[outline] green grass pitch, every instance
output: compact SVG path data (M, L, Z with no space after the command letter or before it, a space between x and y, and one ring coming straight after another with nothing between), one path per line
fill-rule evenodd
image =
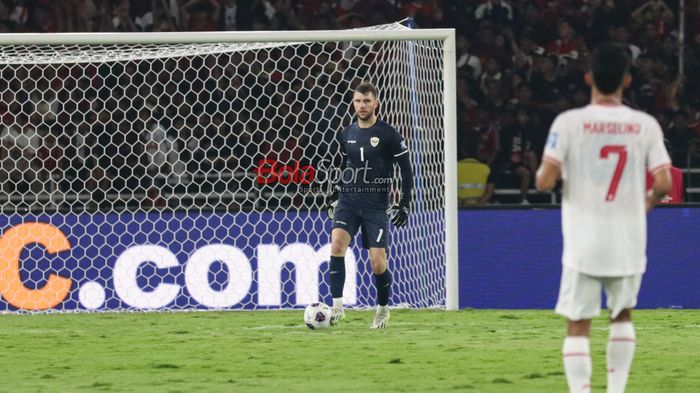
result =
M91 314L0 315L0 369L0 392L332 392L564 392L566 385L560 354L564 330L564 321L550 311L468 310L453 312L434 310L394 310L388 329L379 331L367 329L373 314L369 311L348 311L346 321L340 326L322 331L311 331L302 324L302 310L292 311ZM628 388L629 392L698 392L700 388L700 310L654 310L634 312L638 345ZM606 321L598 318L593 325L592 346L594 366L593 391L604 391L605 367Z

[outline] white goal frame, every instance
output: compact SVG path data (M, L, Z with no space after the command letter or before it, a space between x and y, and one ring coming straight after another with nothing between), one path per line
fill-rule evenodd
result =
M445 305L447 310L459 310L458 245L457 171L456 78L455 29L408 29L399 31L345 30L285 31L243 32L172 32L150 33L55 33L51 34L31 33L22 33L0 34L0 45L105 45L128 44L186 44L267 42L276 43L378 41L410 41L433 40L443 42L443 73L444 89L443 93L444 115L444 164L445 171L444 188L445 211L446 301Z

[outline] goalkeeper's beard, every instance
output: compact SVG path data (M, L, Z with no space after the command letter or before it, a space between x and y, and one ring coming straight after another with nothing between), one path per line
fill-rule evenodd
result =
M357 115L359 120L364 121L370 121L374 115L374 113L372 112L368 112L363 115L359 114Z

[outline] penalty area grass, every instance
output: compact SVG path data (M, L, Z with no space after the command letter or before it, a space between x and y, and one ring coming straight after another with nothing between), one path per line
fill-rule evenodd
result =
M435 310L393 310L386 330L369 330L373 311L346 310L347 319L339 326L320 331L310 331L303 323L303 310L288 311L4 315L0 316L1 363L0 392L306 392L310 391L359 392L563 392L566 388L560 352L564 335L564 320L549 311L517 310L465 310L454 312ZM638 342L628 388L632 392L697 392L700 383L700 310L643 310L633 312ZM594 320L591 345L594 366L593 391L604 391L607 322L601 318Z

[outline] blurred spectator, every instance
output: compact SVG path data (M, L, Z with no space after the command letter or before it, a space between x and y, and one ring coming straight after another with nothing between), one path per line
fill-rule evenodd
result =
M567 108L567 103L563 94L565 90L564 81L562 77L557 74L557 58L551 55L539 57L536 62L536 67L531 76L531 86L533 94L533 104L535 108L539 110L541 116L546 123L551 123L556 115Z
M507 95L504 92L504 86L499 77L498 79L486 80L484 88L484 104L490 108L495 111L500 111L504 109L507 103L506 99Z
M670 8L666 4L664 0L650 0L635 10L631 15L631 17L637 27L650 22L654 24L655 32L657 37L667 34L669 24L673 22L674 15Z
M479 110L479 118L478 125L472 131L478 142L476 155L477 159L491 166L496 159L500 148L500 122L496 113L489 109L481 107Z
M271 30L298 30L303 28L298 19L296 13L289 0L276 0L273 2L274 11L269 18L270 20L268 28Z
M129 13L138 31L152 31L154 23L154 12L157 10L159 1L150 1L152 2L130 0ZM152 5L156 7L156 9L151 9Z
M221 5L218 0L188 0L180 6L179 12L181 20L181 24L186 31L213 31L218 30L220 10Z
M184 163L180 161L180 151L177 140L171 136L167 135L165 130L154 118L148 118L146 129L142 135L143 143L145 147L145 153L147 157L146 167L146 171L150 177L162 179L171 184L179 183L180 179L184 173Z
M239 7L237 0L222 0L223 24L222 28L227 31L238 30L239 24L238 19L241 13Z
M473 127L477 124L471 124L478 116L478 110L479 104L474 98L473 86L474 84L471 80L468 73L461 73L458 77L457 96L458 116L465 119L465 123Z
M239 123L234 126L234 133L230 134L228 145L233 146L231 153L227 161L227 167L234 170L253 171L260 158L260 146L261 142L260 138L256 137L252 123L248 123L244 125Z
M481 62L480 58L470 52L471 44L467 37L463 35L458 35L456 41L456 50L457 66L458 72L466 72L471 78L476 79L480 77L482 70Z
M26 27L31 11L29 5L29 1L23 0L19 0L14 2L14 6L11 10L9 15L9 19L14 25L17 31L18 32L22 32L27 31Z
M623 46L627 47L633 64L635 64L637 59L641 53L641 49L631 41L631 34L629 28L625 26L620 26L611 32L612 38Z
M697 136L689 126L690 122L687 115L684 111L678 111L676 112L670 111L670 118L671 122L665 134L666 139L668 140L671 146L688 146L690 141Z
M405 1L401 7L401 13L403 17L413 18L417 26L425 28L434 26L436 14L436 11L441 12L439 5L435 2L423 0L415 0L413 1ZM439 18L442 18L441 14Z
M590 7L586 11L590 17L590 20L586 27L586 38L588 46L592 48L598 44L609 39L608 34L616 26L620 26L624 25L628 15L624 6L616 4L616 0L594 0L590 2Z
M57 190L56 180L61 178L59 171L64 168L59 168L59 162L61 162L65 148L58 143L58 139L53 133L49 133L44 136L42 145L37 152L38 166L39 170L38 175L39 179L45 184L44 191L48 192L52 192Z
M544 53L544 48L537 46L531 38L527 36L521 36L517 41L513 36L513 32L510 30L507 31L507 37L509 41L513 55L513 60L514 70L521 72L529 72L533 66L534 62L534 58L536 55L540 55Z
M52 16L53 7L48 7L40 6L35 8L31 14L30 19L28 22L28 28L32 31L43 33L54 33L62 30L55 18Z
M41 162L38 160L37 153L42 144L41 137L32 123L26 114L21 113L16 116L16 123L5 128L0 135L0 139L8 151L8 162L2 165L9 170L10 176L17 183L14 189L10 188L8 192L15 192L22 193L26 192L39 193L41 190L41 183L38 178L38 174L41 168Z
M503 83L503 75L501 65L498 60L492 57L488 59L484 68L484 72L480 75L480 87L483 93L487 93L487 88L491 85L497 85Z
M521 82L516 86L514 98L510 100L510 104L528 108L532 108L532 90L530 86L527 82Z
M130 14L130 4L129 0L118 0L117 2L112 4L111 10L112 20L112 25L113 31L120 32L134 32L139 30L133 20Z
M538 165L536 155L533 150L533 146L531 134L534 128L533 123L527 110L523 106L516 111L515 123L510 127L504 130L502 138L502 151L505 156L503 159L506 171L511 173L517 177L520 190L521 203L528 204L527 196L530 186Z
M558 38L547 45L547 52L558 57L560 63L569 59L576 60L579 56L583 56L587 51L585 44L576 34L571 22L567 18L562 18L558 23Z
M475 158L476 154L474 143L468 143L464 152L465 158L458 162L458 202L460 207L471 205L480 205L489 203L494 193L495 186L494 177L489 166L479 161Z
M476 9L475 14L476 20L488 20L498 25L509 26L513 20L513 11L511 6L503 0L486 0L486 2L481 5Z
M22 186L26 185L23 178L23 172L27 167L26 163L23 158L22 150L17 147L11 139L6 137L4 133L0 141L1 145L0 152L1 167L0 176L0 180L2 183L2 191L6 194L13 194L19 192L27 192L27 188Z
M140 113L140 117L145 119L146 125L146 129L142 136L144 148L146 174L152 181L152 185L146 185L147 191L147 195L143 202L142 206L162 208L167 204L161 192L165 185L176 185L181 183L185 170L185 165L180 159L180 153L178 144L175 138L168 136L164 128L154 119L150 115L150 111L143 109Z

